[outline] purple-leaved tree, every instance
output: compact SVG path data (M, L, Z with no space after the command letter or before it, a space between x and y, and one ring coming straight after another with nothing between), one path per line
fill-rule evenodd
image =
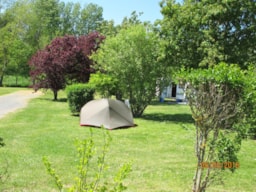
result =
M57 100L57 95L58 91L64 88L68 84L75 82L88 82L92 71L92 60L88 58L92 52L96 51L99 46L99 44L103 41L105 37L101 35L97 32L93 32L85 36L71 36L57 37L48 45L44 49L39 51L33 55L29 62L31 68L30 73L33 83L33 87L36 91L41 88L51 89L54 94L54 100Z

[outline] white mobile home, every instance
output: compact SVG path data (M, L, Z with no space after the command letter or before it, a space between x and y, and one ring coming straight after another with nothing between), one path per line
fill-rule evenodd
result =
M161 94L161 97L163 101L165 97L166 98L173 98L178 102L184 102L185 100L185 87L178 84L179 85L173 84L175 83L170 83L170 85L164 88Z

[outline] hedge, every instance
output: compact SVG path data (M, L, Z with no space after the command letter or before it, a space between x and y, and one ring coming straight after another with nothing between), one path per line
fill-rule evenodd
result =
M68 102L71 113L75 114L79 114L80 111L84 104L85 104L89 101L94 99L95 87L89 84L73 84L71 85L66 87L67 97Z

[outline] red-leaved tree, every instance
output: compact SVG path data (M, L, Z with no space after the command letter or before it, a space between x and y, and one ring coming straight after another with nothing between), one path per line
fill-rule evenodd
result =
M57 100L57 95L58 91L64 88L68 84L75 82L88 82L92 71L92 62L89 58L92 52L96 51L100 43L104 40L104 36L101 35L97 32L92 32L86 36L82 36L78 37L74 36L70 36L58 37L42 50L40 50L30 59L29 64L31 68L30 75L32 79L33 83L33 87L36 91L41 88L51 89L54 94L54 100Z

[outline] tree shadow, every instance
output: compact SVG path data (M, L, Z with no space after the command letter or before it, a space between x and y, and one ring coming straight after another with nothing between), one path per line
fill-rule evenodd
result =
M3 138L0 137L0 147L4 147L5 145L4 140L3 142Z
M145 114L140 118L147 120L162 122L166 122L183 123L193 123L194 121L191 115L192 114L172 114L156 113L152 113L150 114Z
M163 106L170 105L174 105L178 104L178 102L171 100L169 101L160 102L158 101L153 101L149 104L151 105L156 106Z
M58 102L67 102L67 98L60 98L56 100L49 98L38 98L38 99L47 101Z

